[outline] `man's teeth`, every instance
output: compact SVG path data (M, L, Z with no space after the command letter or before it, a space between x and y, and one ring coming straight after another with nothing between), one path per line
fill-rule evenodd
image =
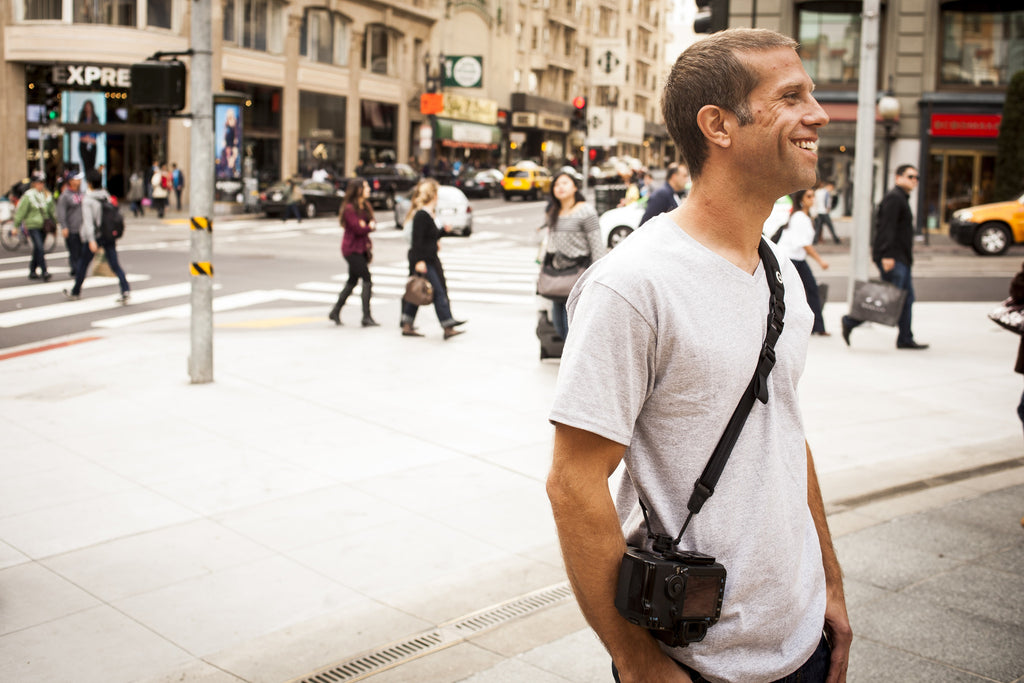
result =
M816 141L798 141L795 143L798 147L812 151L817 151L818 145Z

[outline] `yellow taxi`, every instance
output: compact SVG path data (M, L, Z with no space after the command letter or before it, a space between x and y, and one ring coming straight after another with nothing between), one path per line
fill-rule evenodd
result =
M999 255L1005 253L1014 243L1024 243L1024 194L1016 200L975 206L959 210L953 213L949 230L951 238L958 243L972 247L980 255Z
M550 192L552 181L550 173L544 168L535 164L521 164L508 167L502 182L503 196L506 201L517 195L525 199L538 200L542 195Z

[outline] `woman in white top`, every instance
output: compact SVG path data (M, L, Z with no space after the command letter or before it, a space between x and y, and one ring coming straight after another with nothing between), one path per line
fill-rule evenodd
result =
M812 335L829 336L825 329L822 314L822 306L816 281L807 262L807 256L813 258L823 270L828 270L829 263L823 259L812 245L814 241L814 226L809 214L815 198L814 191L809 189L791 194L793 209L788 223L783 231L778 243L780 253L784 256L790 258L799 274L804 285L807 301L814 315Z

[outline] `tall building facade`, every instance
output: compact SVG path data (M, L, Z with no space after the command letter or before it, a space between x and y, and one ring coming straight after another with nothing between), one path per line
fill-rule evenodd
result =
M920 226L936 231L946 231L953 210L991 200L997 137L1009 78L1024 67L1024 7L1019 0L889 0L882 3L880 22L879 67L875 77L880 93L890 92L900 104L897 121L875 121L875 197L892 183L890 178L883 178L886 156L891 170L904 163L915 164L921 172L916 214ZM861 2L845 0L761 0L757 4L731 2L730 26L758 26L777 30L798 39L804 65L818 86L815 95L831 117L831 124L822 131L819 149L821 176L835 179L846 207L852 197L853 159L860 55Z
M590 99L591 134L602 146L602 153L628 153L659 164L664 139L657 109L657 89L664 70L665 26L661 19L667 0L213 0L213 81L219 178L227 184L245 173L266 182L324 167L340 176L351 175L358 162L456 160L496 164L529 157L552 165L578 156L584 137L570 129L571 99L580 94ZM11 183L42 164L52 178L70 168L101 167L113 192L123 192L130 172L164 160L189 169L189 118L165 118L130 108L130 66L157 53L184 53L189 49L190 3L185 0L0 0L3 12L1 84L8 97L0 112L0 182ZM596 42L622 65L614 85L601 85ZM429 115L421 113L421 97L431 89L443 93L443 107ZM225 136L237 138L237 154L225 154ZM56 92L59 104L52 120L46 103Z

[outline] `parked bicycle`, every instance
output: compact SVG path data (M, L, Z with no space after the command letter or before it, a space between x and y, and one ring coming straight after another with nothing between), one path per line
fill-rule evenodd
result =
M9 251L16 251L26 245L30 245L30 242L27 229L22 226L15 225L13 219L14 210L12 202L6 201L0 201L0 246ZM58 240L56 230L44 234L44 251L49 254L56 248Z

